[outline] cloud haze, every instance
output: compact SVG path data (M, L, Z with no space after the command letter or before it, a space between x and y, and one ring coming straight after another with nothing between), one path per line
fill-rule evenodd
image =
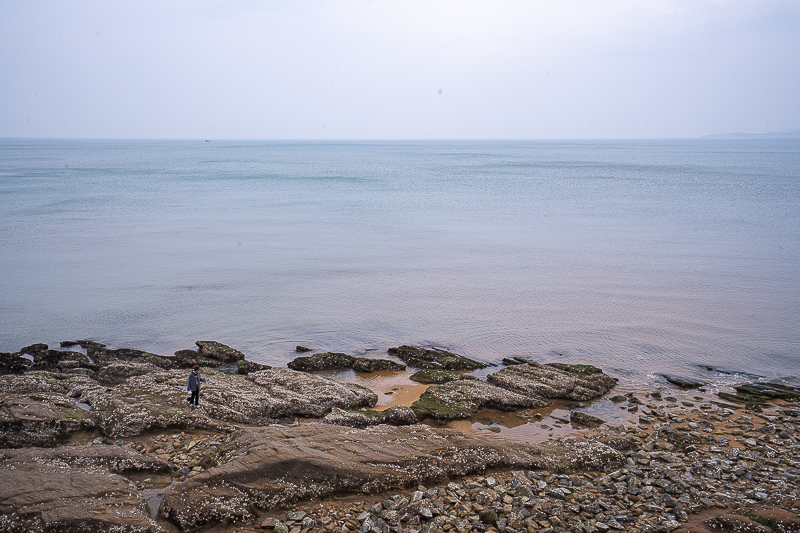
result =
M0 0L0 137L34 137L337 139L452 138L591 138L688 137L727 131L760 132L800 127L800 2L789 0L567 0L563 2L498 0L230 2L214 1L80 1Z

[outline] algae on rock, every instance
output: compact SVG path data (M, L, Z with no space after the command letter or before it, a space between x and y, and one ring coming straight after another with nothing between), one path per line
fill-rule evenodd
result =
M395 348L389 348L388 353L393 356L397 357L407 363L408 365L420 368L430 368L450 370L474 370L488 367L488 364L461 356L445 350L435 349L418 348L406 345Z

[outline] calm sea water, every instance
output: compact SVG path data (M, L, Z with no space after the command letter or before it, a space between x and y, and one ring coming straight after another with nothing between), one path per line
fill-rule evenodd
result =
M800 140L733 140L546 142L261 142L5 140L0 140L0 351L16 351L29 343L84 338L168 354L194 345L194 340L215 339L243 350L251 360L283 365L294 356L294 345L378 356L398 344L433 344L490 362L517 354L541 361L590 362L635 380L662 371L701 376L697 363L724 366L774 377L800 376Z

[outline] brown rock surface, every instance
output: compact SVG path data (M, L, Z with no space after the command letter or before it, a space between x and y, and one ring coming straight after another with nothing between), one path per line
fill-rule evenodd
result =
M774 533L771 528L759 523L748 517L733 513L725 513L706 521L706 525L711 529L717 531L728 531L754 533Z
M226 464L213 468L177 485L165 497L159 512L184 529L192 529L195 525L254 518L253 509L267 509L306 499L350 492L371 493L428 482L445 481L448 477L483 471L492 467L521 467L547 469L558 473L586 469L598 470L621 464L625 459L615 450L601 443L566 438L546 445L533 445L499 440L420 425L398 427L383 425L360 429L313 423L294 427L276 426L244 429L237 439L238 446Z
M765 522L771 525L777 531L784 533L793 533L800 532L800 519L797 515L777 507L761 507L759 508L751 509L748 514L761 522Z
M8 394L0 391L0 448L13 448L27 446L54 446L67 438L74 432L93 427L95 423L89 413L76 405L74 400L61 393L51 392L20 394Z
M56 448L44 448L32 447L21 449L0 449L0 464L30 463L45 464L60 467L67 465L74 467L98 467L113 473L136 472L172 472L172 466L161 459L144 455L126 447L105 445L91 445L89 446L63 446Z
M7 463L0 465L0 531L13 532L57 532L61 533L96 532L163 532L162 528L150 518L148 506L131 482L119 475L58 464L24 463Z

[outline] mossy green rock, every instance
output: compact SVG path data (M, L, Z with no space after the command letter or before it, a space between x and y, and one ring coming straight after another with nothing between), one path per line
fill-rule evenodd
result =
M307 356L297 357L287 365L291 370L308 371L313 371L334 370L351 368L358 372L373 372L381 370L404 370L405 366L397 362L385 359L376 359L356 357L342 353L332 352L325 352Z
M405 365L392 360L384 359L356 358L356 359L352 367L355 371L369 373L379 371L400 371L406 369Z
M420 418L428 416L441 421L445 420L469 418L481 409L488 408L506 411L513 411L519 409L541 407L548 403L537 397L530 397L477 380L458 380L429 387L411 407Z
M417 422L417 416L411 408L404 406L394 406L382 411L364 410L347 410L339 408L333 408L330 413L323 418L323 423L355 427L365 427L380 424L403 425L413 424Z
M237 368L237 374L244 375L254 372L262 370L266 370L271 368L271 366L261 364L246 360L238 361Z
M312 371L331 370L351 368L355 359L354 357L343 353L331 352L325 352L307 356L298 357L287 364L289 369L301 371Z
M478 379L473 376L461 374L457 372L447 370L431 369L423 369L411 375L409 379L424 384L441 384L456 380L467 379Z
M426 369L426 368L452 370L474 370L488 367L488 364L461 356L444 350L419 348L404 345L396 348L391 348L387 351L391 355L399 358L411 366Z
M578 376L586 376L594 374L599 374L603 372L601 369L593 365L583 364L573 364L571 365L559 363L548 363L549 366L565 371Z
M195 341L199 349L200 356L218 360L218 361L231 363L246 359L245 355L241 352L219 342L215 341Z

